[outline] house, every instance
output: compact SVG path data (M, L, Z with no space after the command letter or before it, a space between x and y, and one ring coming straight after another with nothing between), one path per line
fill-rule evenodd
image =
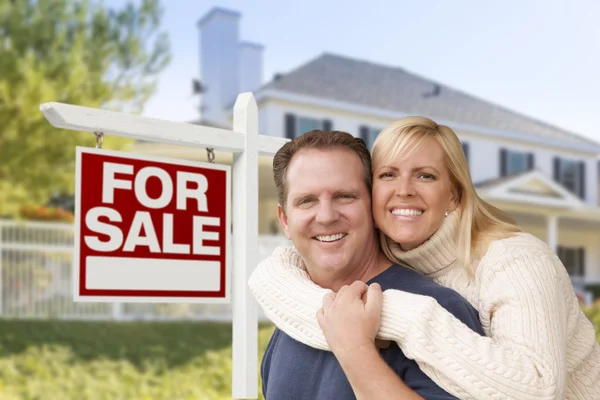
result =
M262 64L263 46L239 40L240 13L215 7L199 21L200 41L201 81L206 90L202 97L202 119L197 123L231 126L233 102L239 92L252 91L258 103L260 134L292 138L314 128L343 130L362 138L370 146L381 129L394 120L409 115L427 116L439 123L450 126L459 136L471 168L472 179L481 196L512 215L524 228L546 241L554 248L571 275L576 289L593 291L596 298L600 295L600 222L598 161L600 153L600 144L575 134L407 71L399 67L388 66L335 54L323 54L286 73L278 74L264 84L262 80ZM260 232L266 235L277 233L276 198L272 180L270 159L260 159ZM172 148L154 144L140 144L136 151L179 157L202 159L196 150ZM230 163L231 157L220 153L216 162Z

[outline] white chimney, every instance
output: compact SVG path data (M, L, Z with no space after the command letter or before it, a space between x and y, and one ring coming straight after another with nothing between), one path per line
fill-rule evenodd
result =
M202 119L219 124L228 124L226 111L235 101L239 92L240 84L240 75L239 70L240 62L239 20L242 15L238 12L218 7L215 7L204 16L198 23L200 34L200 77L202 83L205 87L205 91L202 95Z
M263 51L264 47L262 45L248 42L242 42L239 47L240 51L240 63L239 67L240 81L240 92L251 92L260 87L263 81L262 79L263 69Z

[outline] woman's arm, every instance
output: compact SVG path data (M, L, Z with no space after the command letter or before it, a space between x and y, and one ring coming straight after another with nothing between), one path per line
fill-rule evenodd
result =
M396 341L406 355L418 362L424 372L444 389L462 399L555 399L563 397L566 374L566 314L563 294L556 274L555 257L550 253L513 256L506 250L502 257L489 266L479 265L487 271L483 275L481 298L492 317L489 337L483 337L471 330L433 298L394 290L384 291L381 325L377 338ZM301 265L297 251L287 249L275 253L257 267L250 281L250 286L266 315L282 330L297 340L316 348L330 350L316 319L316 312L321 308L323 296L331 291L319 287L310 281L305 271L295 265Z
M324 289L313 283L304 268L304 264L298 252L293 248L277 247L270 257L259 263L251 275L248 284L254 296L267 318L283 331L291 337L314 348L330 351L326 340L316 318L317 311L321 309L324 295L333 292L329 289Z

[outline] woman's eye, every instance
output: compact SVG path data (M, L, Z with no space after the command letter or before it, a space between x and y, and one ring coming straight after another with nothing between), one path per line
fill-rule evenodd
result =
M420 174L419 177L421 177L425 179L435 179L435 176L431 175L433 174L422 173L424 174Z

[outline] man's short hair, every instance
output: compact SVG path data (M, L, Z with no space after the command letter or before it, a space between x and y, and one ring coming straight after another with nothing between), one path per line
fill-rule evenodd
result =
M299 151L303 149L330 149L337 148L349 150L356 154L362 162L364 170L364 181L369 195L371 194L372 178L372 166L370 153L365 143L362 139L354 137L348 132L338 131L311 130L287 143L278 150L273 159L273 167L274 181L276 186L279 204L285 210L288 191L288 187L286 177L288 167L294 155Z

